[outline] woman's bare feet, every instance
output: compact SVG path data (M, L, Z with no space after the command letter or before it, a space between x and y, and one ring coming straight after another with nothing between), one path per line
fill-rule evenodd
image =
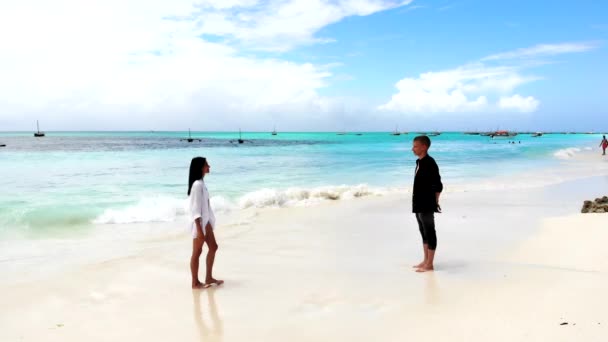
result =
M417 265L411 267L415 268L419 268L423 267L426 263L426 261L424 261L420 263Z
M206 288L210 287L214 285L218 286L223 284L225 282L222 280L218 280L216 279L212 278L205 281L204 287Z

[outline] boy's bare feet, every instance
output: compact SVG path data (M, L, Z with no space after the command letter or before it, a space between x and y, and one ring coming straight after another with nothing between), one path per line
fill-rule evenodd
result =
M201 283L202 282L199 282L192 284L192 289L203 289L205 288L205 284Z
M423 272L434 271L434 267L431 265L423 265L423 266L417 269L416 272L420 272L419 273Z

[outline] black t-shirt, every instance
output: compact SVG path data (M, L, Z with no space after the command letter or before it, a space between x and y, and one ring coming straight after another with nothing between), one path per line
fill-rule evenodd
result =
M425 157L416 160L416 168L413 188L412 207L412 211L415 213L438 212L438 206L435 193L442 192L443 186L437 164L431 156L427 155Z

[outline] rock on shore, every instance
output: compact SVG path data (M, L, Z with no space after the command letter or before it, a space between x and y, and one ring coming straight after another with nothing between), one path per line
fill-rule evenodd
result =
M601 198L597 198L593 201L588 200L584 202L581 212L582 213L604 213L608 212L608 196L604 196Z

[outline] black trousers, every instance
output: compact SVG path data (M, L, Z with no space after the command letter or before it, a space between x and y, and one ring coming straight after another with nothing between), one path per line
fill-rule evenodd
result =
M434 212L427 212L423 213L415 213L421 235L422 236L423 244L428 244L428 248L431 250L435 250L437 245L437 240L435 228L434 216Z

